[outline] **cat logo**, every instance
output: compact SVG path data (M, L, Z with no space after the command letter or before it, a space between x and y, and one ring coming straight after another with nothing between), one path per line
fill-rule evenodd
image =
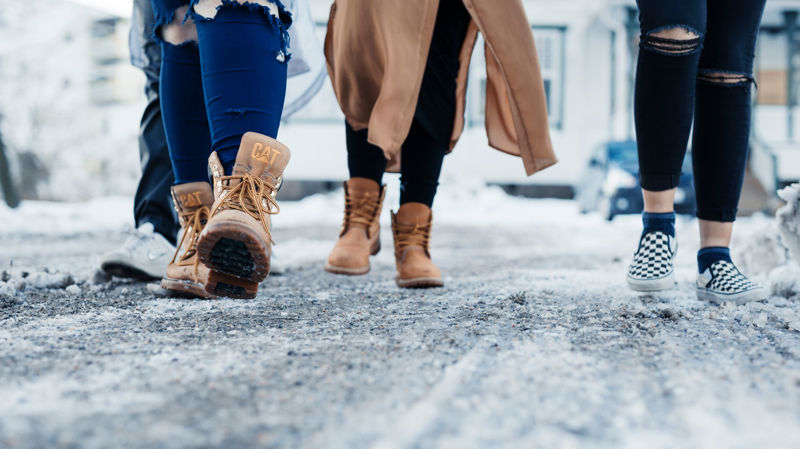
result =
M281 153L277 150L269 146L265 146L264 144L260 143L255 143L253 147L251 155L253 159L272 165Z
M192 193L179 195L179 203L184 207L190 208L193 207L197 207L202 205L202 200L199 192L194 192Z

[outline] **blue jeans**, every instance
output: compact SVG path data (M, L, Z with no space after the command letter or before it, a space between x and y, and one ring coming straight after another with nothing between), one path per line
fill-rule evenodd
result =
M637 71L635 99L635 115L642 189L653 191L664 191L677 187L693 121L692 158L699 219L727 222L735 220L748 155L751 114L751 92L755 46L766 0L638 0L642 36ZM675 39L663 38L659 33L671 29L681 29L690 32L690 38Z
M137 227L147 222L152 223L156 231L174 243L179 226L170 195L170 188L173 183L173 175L161 113L159 91L159 77L161 66L161 48L153 39L154 16L150 0L134 0L132 20L129 44L132 64L142 70L146 77L145 93L148 102L142 116L139 137L139 146L142 171L134 199L134 219Z
M291 15L279 0L271 0L275 7L267 7L241 0L222 0L215 18L200 17L192 8L198 0L152 0L154 15L154 39L160 41L161 29L164 25L192 19L197 29L198 41L176 45L162 41L162 67L160 80L162 112L176 183L200 182L207 179L207 160L211 151L216 151L228 175L232 172L242 135L250 130L272 137L277 136L285 97L289 41L288 30L292 22ZM185 16L177 16L176 8L190 6Z

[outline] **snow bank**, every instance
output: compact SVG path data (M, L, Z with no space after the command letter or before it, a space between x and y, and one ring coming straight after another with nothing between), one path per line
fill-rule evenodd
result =
M796 262L800 263L800 182L779 191L778 194L788 204L777 212L776 216L783 241L790 251Z
M734 259L743 272L766 285L774 297L796 300L800 298L800 266L796 261L800 259L800 183L779 191L779 195L789 203L779 211L774 219L758 216L738 221L736 227L737 237L733 245ZM795 260L790 257L790 253Z
M777 268L782 266L789 260L786 249L781 242L780 233L775 223L771 222L758 226L752 231L747 233L745 238L738 239L734 248L734 258L739 268L750 276L759 275L765 275Z
M23 201L17 209L9 209L4 203L0 203L0 234L8 233L59 235L120 230L133 224L132 218L133 212L132 198L120 197L105 197L77 203L67 203L40 201Z
M782 266L773 270L769 275L770 290L772 295L787 298L796 299L800 299L800 266L793 263Z

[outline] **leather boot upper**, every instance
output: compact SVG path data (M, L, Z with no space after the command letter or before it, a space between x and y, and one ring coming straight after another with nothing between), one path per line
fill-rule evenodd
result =
M396 214L392 213L392 225L394 238L396 263L398 274L398 281L420 279L441 279L441 271L436 267L431 259L429 248L432 226L432 210L425 204L412 202L402 205Z
M243 136L231 177L225 176L224 169L215 151L209 158L209 167L213 179L215 200L211 209L210 225L220 225L223 221L226 226L245 227L255 232L267 248L271 244L270 215L280 212L275 197L282 181L283 171L288 164L291 156L289 149L275 139L253 132L248 132Z
M339 239L330 254L328 261L329 271L336 271L337 268L345 270L369 270L369 255L377 253L380 247L379 239L380 229L379 218L386 189L373 180L365 178L353 178L344 183L345 207L343 223Z
M174 206L179 218L181 226L180 237L176 252L167 269L166 278L196 282L202 282L207 277L208 269L198 262L196 247L198 238L206 224L210 214L210 208L213 202L212 187L206 182L195 182L174 186L171 190Z

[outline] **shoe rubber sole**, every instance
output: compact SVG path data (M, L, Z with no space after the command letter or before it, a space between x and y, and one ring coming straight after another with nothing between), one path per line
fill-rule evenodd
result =
M205 285L205 291L220 297L225 297L239 299L254 299L258 293L259 283L242 279L237 277L228 275L220 272L210 271L208 280Z
M151 281L160 279L161 277L153 276L145 272L130 265L125 264L121 262L106 262L101 265L101 270L106 273L113 276L122 278L138 280L139 281Z
M644 280L634 279L628 276L627 281L629 288L635 291L642 292L652 292L668 290L674 287L676 280L673 272L662 278Z
M363 267L350 268L340 267L334 266L328 263L326 263L324 268L326 272L334 274L354 276L364 275L368 273L371 269L370 265Z
M213 299L215 296L207 292L203 284L186 280L180 280L176 279L164 278L161 282L161 287L173 293L177 296L185 298L190 298Z
M326 272L334 274L353 276L366 275L371 269L369 262L366 266L353 268L347 267L340 267L329 264L327 261L324 268ZM370 252L370 256L375 256L380 252L381 248L380 240L378 238L372 245Z
M402 279L397 276L396 281L398 287L403 288L417 289L426 288L436 288L443 287L444 283L442 278L432 277L426 277L407 279Z
M233 298L248 299L255 298L258 290L258 284L268 276L270 265L269 254L266 247L259 238L248 232L240 226L221 223L217 226L209 225L202 233L197 245L198 256L201 263L205 264L210 270L208 281L205 286L206 291L215 295Z
M726 294L718 293L706 288L697 287L697 295L698 299L710 302L714 304L719 305L726 301L739 305L751 302L766 300L768 296L764 288L760 288L741 293L731 294Z

